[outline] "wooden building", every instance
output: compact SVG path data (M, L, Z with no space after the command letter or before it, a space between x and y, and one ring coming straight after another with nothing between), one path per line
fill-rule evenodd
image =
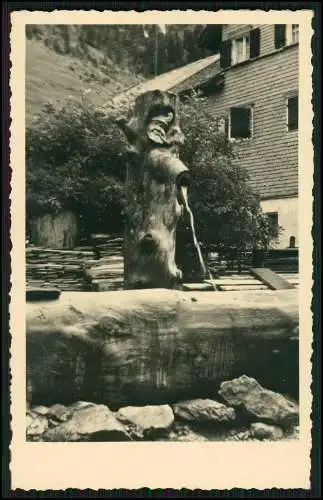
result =
M206 27L201 42L216 53L220 53L220 69L215 67L213 75L203 84L208 97L203 104L211 115L219 119L219 126L224 127L242 165L248 170L253 188L259 193L263 210L270 216L273 222L284 228L277 247L282 248L298 245L298 107L299 67L298 25L233 25L211 25Z

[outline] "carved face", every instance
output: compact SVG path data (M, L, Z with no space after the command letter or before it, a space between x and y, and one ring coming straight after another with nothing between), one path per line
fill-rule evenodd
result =
M175 149L184 143L184 137L178 125L174 123L175 115L174 111L171 107L165 106L167 107L158 107L152 110L148 118L147 135L153 145L162 146L167 146Z
M134 152L141 153L154 147L169 149L173 154L178 154L179 148L184 142L184 136L179 126L177 114L177 98L174 94L162 93L159 91L151 91L140 96L137 100L132 118L128 122L125 118L117 121L124 132L128 140L129 150Z

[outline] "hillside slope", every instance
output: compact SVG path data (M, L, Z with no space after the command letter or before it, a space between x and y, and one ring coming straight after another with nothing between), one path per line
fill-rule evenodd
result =
M208 51L199 46L198 39L204 25L168 25L165 33L159 32L155 25L26 25L26 102L27 124L32 117L40 112L46 102L51 101L55 107L60 107L68 100L81 100L85 93L90 101L103 106L113 96L145 80L185 65L209 55Z
M117 64L110 61L98 50L91 48L92 60L78 57L70 54L60 54L43 44L41 40L26 40L26 114L27 124L31 121L33 117L41 112L44 105L48 102L52 102L55 107L60 107L69 100L80 101L85 94L89 100L98 105L103 105L114 95L144 80L142 76L133 74L130 70L120 68ZM101 64L105 58L105 65ZM93 64L95 60L99 62Z

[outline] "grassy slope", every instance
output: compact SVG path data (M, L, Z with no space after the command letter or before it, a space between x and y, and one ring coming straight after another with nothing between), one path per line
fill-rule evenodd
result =
M85 91L90 90L87 94L87 98L99 105L103 105L114 95L143 80L142 79L110 62L108 67L101 64L103 56L99 51L92 49L92 56L99 62L95 66L90 60L86 61L70 55L62 55L45 46L41 40L26 40L26 115L27 123L36 115L40 113L44 104L50 100L56 106L60 107L69 100L80 100Z

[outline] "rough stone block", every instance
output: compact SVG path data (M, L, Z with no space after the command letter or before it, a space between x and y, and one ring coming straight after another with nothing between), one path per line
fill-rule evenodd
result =
M254 379L244 375L233 380L223 382L220 387L219 393L228 404L242 409L254 419L264 421L265 423L281 425L282 427L287 428L298 424L299 418L299 408L297 404L283 395L264 388Z

